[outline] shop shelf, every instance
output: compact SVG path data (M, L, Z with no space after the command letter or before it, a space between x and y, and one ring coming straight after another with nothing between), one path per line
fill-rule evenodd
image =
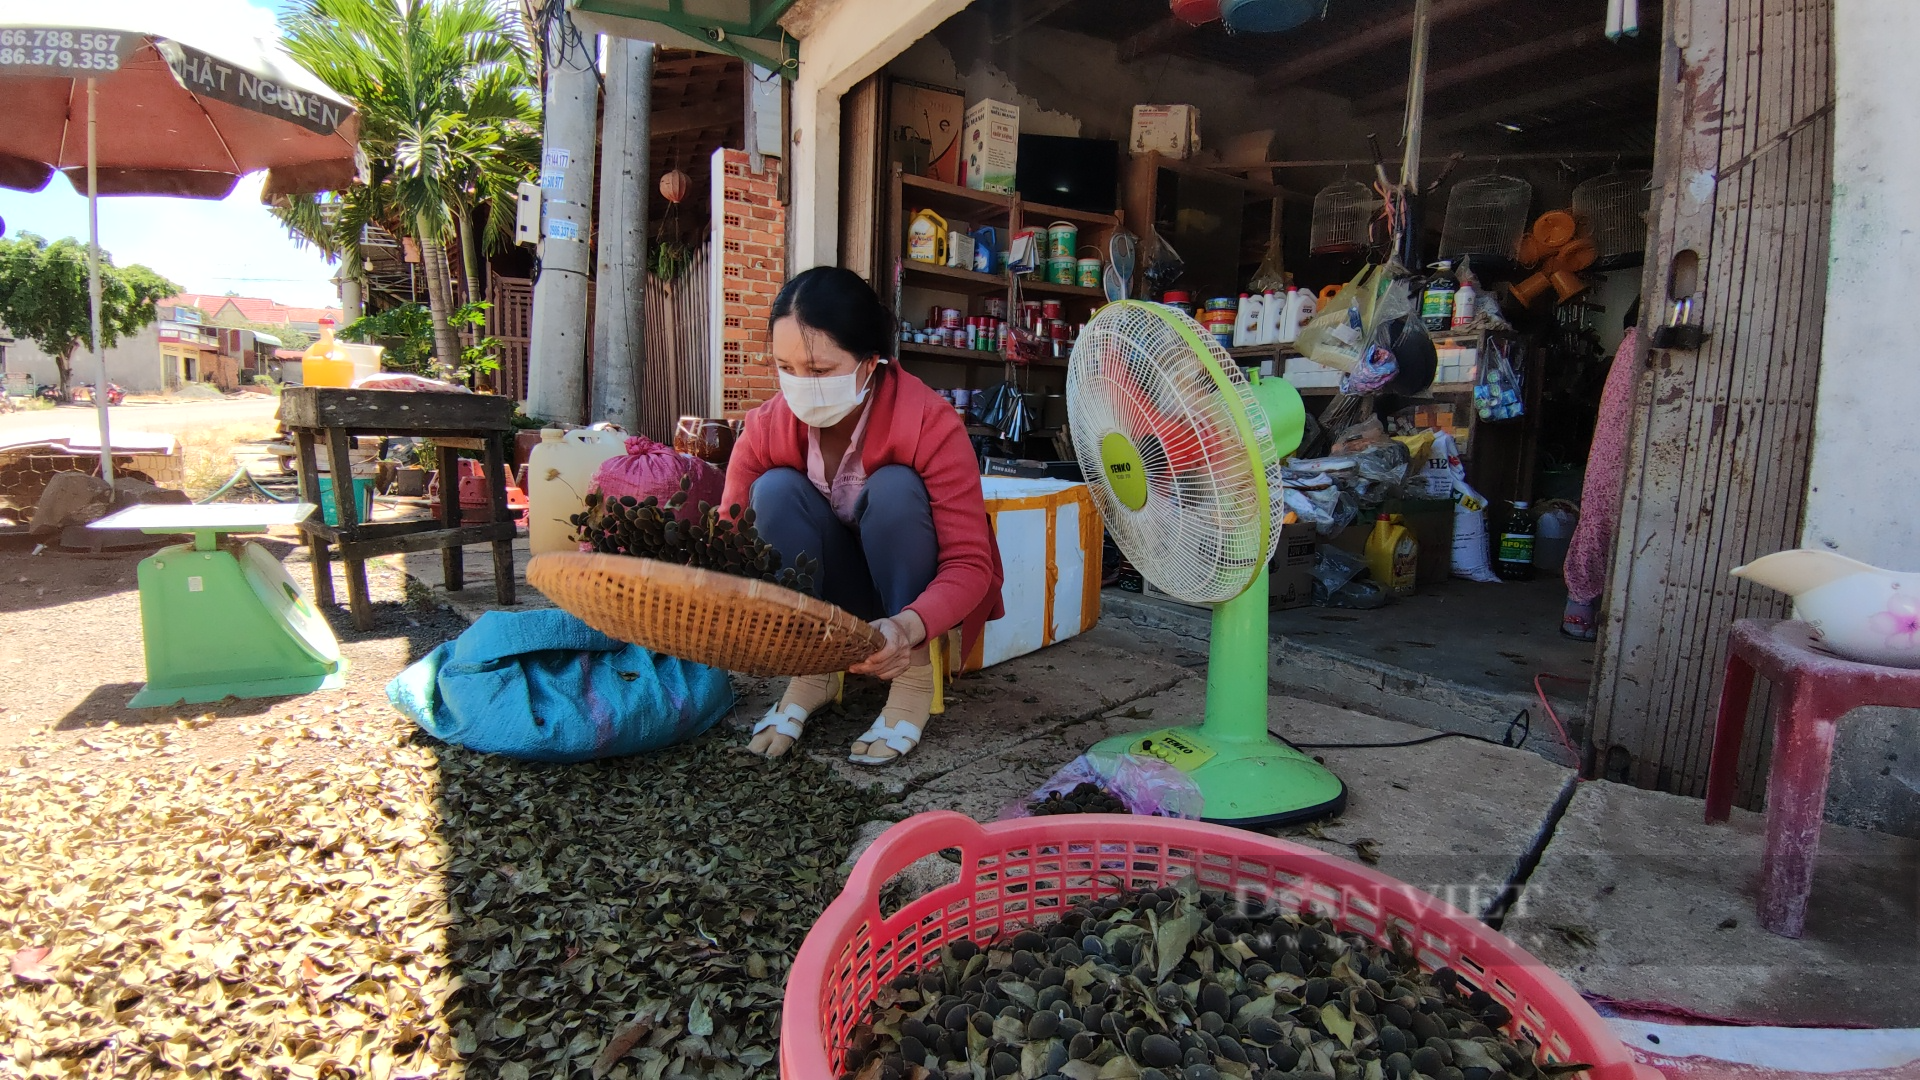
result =
M1009 284L1003 275L988 274L907 259L902 259L904 284L922 288L973 295L991 295L1005 292Z
M1063 285L1035 279L1029 276L1022 280L1020 287L1023 292L1039 295L1058 296L1094 300L1104 303L1106 299L1103 289L1071 285Z
M905 357L963 363L1000 366L1006 363L1004 356L996 351L974 350L904 341L899 344L900 356Z
M1021 205L1023 224L1033 226L1044 224L1051 220L1056 219L1108 228L1117 227L1120 223L1118 216L1112 213L1103 214L1054 206L1022 200Z

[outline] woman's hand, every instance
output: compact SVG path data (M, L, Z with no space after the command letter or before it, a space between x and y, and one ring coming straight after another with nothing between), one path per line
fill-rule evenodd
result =
M849 673L872 676L890 681L905 673L912 665L912 654L917 647L924 642L926 635L925 627L917 614L909 609L896 616L875 621L872 625L885 638L885 644L867 659L849 667Z

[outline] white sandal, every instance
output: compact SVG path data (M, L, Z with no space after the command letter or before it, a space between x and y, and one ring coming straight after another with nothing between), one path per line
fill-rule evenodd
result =
M776 753L763 753L759 751L752 751L770 759L784 756L803 736L806 723L812 712L795 703L786 703L773 706L762 719L755 724L750 734L750 742L765 732L771 731L790 740L789 745ZM844 691L844 673L836 673L832 703L840 701Z
M849 759L853 763L867 765L884 765L900 760L918 745L923 733L923 727L907 719L891 720L882 714L856 742L868 744L868 753L851 753ZM894 751L889 756L878 756L872 752L877 744Z

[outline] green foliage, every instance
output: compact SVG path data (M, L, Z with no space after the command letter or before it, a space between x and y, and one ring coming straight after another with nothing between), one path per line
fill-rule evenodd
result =
M297 198L277 212L294 237L358 265L361 228L374 223L396 234L446 241L472 210L486 206L485 248L495 251L511 243L516 215L515 186L535 174L540 152L539 102L527 42L503 5L476 0L302 0L283 21L284 41L293 56L357 106L361 119L360 146L369 159L368 181L323 199Z
M434 357L434 330L430 311L425 305L409 304L361 317L343 328L335 335L343 341L384 346L383 369L431 378L452 378L463 382L498 370L500 340L490 336L478 336L472 345L463 348L457 370L447 373ZM448 319L455 332L466 330L477 334L485 325L486 313L493 305L483 301L460 305Z
M55 359L63 398L71 379L71 358L78 348L93 349L87 245L68 237L51 243L29 232L12 239L0 239L0 323L19 336L29 338ZM102 338L109 347L155 320L157 300L181 291L179 286L144 266L115 267L104 250L100 261Z

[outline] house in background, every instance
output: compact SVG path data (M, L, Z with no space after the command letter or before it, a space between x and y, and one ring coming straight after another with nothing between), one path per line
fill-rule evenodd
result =
M319 334L319 321L326 319L333 321L337 328L342 322L341 308L316 308L285 305L270 299L209 294L184 293L161 301L162 307L183 306L196 308L205 314L205 323L212 325L234 324L243 322L286 327L311 336Z
M154 394L168 391L162 356L160 323L156 321L119 340L105 352L108 379L130 394ZM16 338L0 328L0 363L4 364L6 386L11 393L30 393L38 385L58 385L58 371L55 360L30 339ZM72 383L93 383L97 376L92 359L83 350L72 358Z

